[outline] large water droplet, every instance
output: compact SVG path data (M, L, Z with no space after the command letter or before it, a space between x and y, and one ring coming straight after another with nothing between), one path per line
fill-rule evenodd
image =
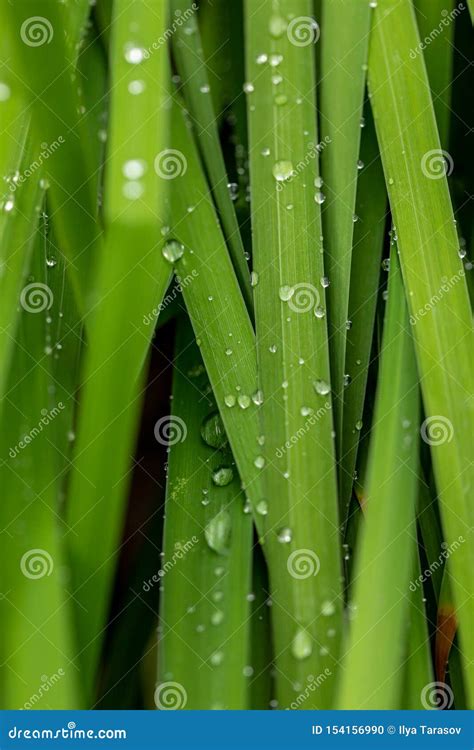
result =
M312 652L312 640L307 631L303 629L299 629L293 639L291 649L293 655L296 659L301 660L308 658Z
M214 471L212 475L212 479L215 485L220 486L225 486L232 482L233 478L233 470L231 467L221 466Z
M219 414L216 412L205 419L201 427L201 435L205 443L211 447L220 449L227 444L227 438L222 420Z
M227 555L229 550L231 535L232 520L229 512L225 510L221 510L206 526L204 531L206 540L208 545L212 550L221 555Z
M165 259L170 263L174 263L181 259L184 253L185 249L181 243L174 239L169 239L165 244L162 249L162 253Z
M316 380L313 385L316 392L320 395L328 395L330 392L330 385L325 381L321 379L320 380Z
M286 180L290 179L294 171L292 162L288 160L282 160L277 162L276 162L273 168L273 175L278 182L282 182Z

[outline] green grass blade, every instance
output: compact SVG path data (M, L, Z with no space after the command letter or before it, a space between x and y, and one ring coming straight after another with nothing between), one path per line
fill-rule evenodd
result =
M183 90L196 133L197 139L209 177L211 187L221 219L223 229L240 286L249 309L252 310L253 302L249 271L237 219L228 188L228 180L222 152L220 145L216 119L210 89L209 78L202 48L195 4L189 0L170 0L171 11L187 20L177 25L173 35L173 47L177 68L182 80Z
M388 186L389 196L398 235L403 274L407 291L426 416L422 431L431 448L446 541L449 545L472 526L472 481L469 475L469 451L472 417L469 396L472 392L472 368L470 362L472 347L471 314L463 267L458 256L459 247L439 140L424 63L419 57L412 59L409 51L420 44L413 10L409 1L388 0L376 8L369 60L369 81L381 154ZM452 559L453 586L469 692L474 690L474 644L470 635L474 627L474 598L465 598L470 586L470 572L474 566L474 545L468 540ZM435 438L439 425L445 437ZM452 167L449 155L445 155L448 170Z
M454 8L454 0L415 0L414 4L419 32L421 41L428 39L430 43L423 42L423 48L418 47L409 52L412 57L419 55L424 57L428 73L434 108L442 147L446 147L449 141L449 127L451 112L450 108L451 100L451 84L453 69L453 51L455 19L462 10L458 7Z
M167 418L169 427L181 435L181 443L173 440L169 459L164 548L162 571L162 601L160 610L159 681L155 696L158 708L166 707L166 691L183 690L187 709L244 709L248 707L249 676L245 672L250 656L250 604L248 599L251 583L252 527L251 515L243 512L245 498L228 448L217 449L206 444L201 435L216 409L200 354L187 321L182 319L179 325L176 347L177 354L173 394L173 414ZM189 399L190 386L194 394L192 404Z
M322 190L326 198L322 212L325 260L325 270L331 285L327 289L328 310L328 324L334 404L334 418L339 458L342 454L345 357L353 239L362 115L366 78L369 31L372 11L368 2L348 3L343 0L324 0L322 4L321 63L320 104L321 136L328 144L321 153L321 176L324 182Z
M262 496L261 471L254 463L260 452L257 440L260 433L258 411L252 397L257 393L257 368L254 331L233 268L199 159L199 154L181 107L175 103L172 113L171 129L174 148L185 156L187 167L186 174L171 183L171 213L172 237L182 245L183 253L175 264L176 274L196 337L246 493L255 509ZM262 518L256 514L259 531L263 534Z
M0 615L2 623L0 692L2 709L28 709L32 708L75 709L83 706L76 659L77 649L73 638L72 617L72 600L68 593L69 583L65 582L64 573L67 569L63 545L61 522L58 511L58 468L53 435L64 405L52 392L51 359L45 352L49 311L43 309L23 309L16 335L8 388L4 400L0 433L0 481L2 489L2 501L0 509L0 527L2 531L2 555L9 563L1 568L1 588ZM46 266L42 236L37 232L30 272L34 283L44 285ZM67 444L67 437L63 432L62 443Z
M160 251L161 242L159 208L163 204L165 182L154 171L154 158L163 150L167 137L164 101L167 95L165 80L168 68L165 47L157 54L141 62L129 62L127 58L136 60L166 28L167 16L163 9L149 8L146 2L119 1L115 5L114 35L111 54L112 84L110 154L106 170L105 216L106 234L105 248L99 264L95 289L95 304L89 320L89 336L82 381L81 409L70 491L68 519L75 532L69 539L78 606L76 612L84 669L83 681L89 692L94 678L109 599L122 521L138 412L140 404L141 373L153 331L153 325L144 325L144 319L153 321L169 282L170 270ZM143 81L144 93L131 93L129 88L135 80ZM95 543L98 528L102 529L101 545ZM130 23L135 27L130 40Z
M100 243L100 229L97 222L97 199L94 193L92 175L96 167L82 121L83 101L75 84L75 58L67 65L75 42L64 33L67 28L66 8L61 4L55 4L45 1L25 0L20 4L2 4L2 18L11 43L10 65L23 74L15 84L24 90L32 110L35 135L39 142L45 143L44 171L50 183L50 197L52 208L52 217L59 240L71 264L71 275L77 296L83 309L86 305L85 286Z
M352 591L350 631L343 664L338 707L345 709L399 709L405 639L405 629L409 600L409 584L413 569L416 539L415 515L418 484L418 391L416 366L403 288L396 253L392 251L388 301L373 433L370 449L366 519L359 545Z
M317 131L314 115L314 40L317 31L311 18L311 2L282 0L271 4L248 0L246 4L247 61L250 171L252 188L253 269L258 275L255 297L259 382L263 395L262 430L266 440L261 452L266 464L264 477L266 490L265 527L272 544L270 571L274 614L277 609L286 626L275 633L277 676L277 696L281 707L289 706L297 696L293 683L307 684L308 675L330 674L318 691L313 692L306 707L328 707L331 698L341 625L339 533L326 322L319 314L325 309L320 210L315 198L318 169ZM286 565L299 555L319 558L320 566L317 581L311 574L293 581ZM267 61L261 64L261 55L267 55ZM296 23L285 19L295 15ZM275 73L282 81L275 84Z
M35 302L35 289L27 284L27 276L33 243L38 225L40 208L44 191L40 184L40 176L25 177L25 173L34 159L37 143L32 139L29 118L23 115L23 101L15 96L2 104L2 136L0 140L0 171L4 178L1 200L0 225L0 261L3 271L0 275L0 401L3 404L3 396L6 386L15 344L16 330L22 307L19 303L24 289L23 303ZM48 290L36 287L36 291L39 295L36 300L41 305L43 299L46 306L49 302Z
M365 165L359 177L356 210L359 220L355 225L352 256L348 319L351 325L347 333L345 372L350 375L351 381L344 394L344 405L340 484L341 506L343 510L343 517L347 515L350 500L358 446L363 424L364 406L380 280L380 267L385 235L387 204L387 197L373 119L369 110L366 115L361 147L361 160Z
M421 701L427 686L434 681L434 677L431 656L429 635L422 587L415 587L409 595L408 616L408 629L406 661L404 665L404 679L401 694L401 708L405 710L422 710L428 707ZM418 555L414 567L414 582L421 574L420 561Z

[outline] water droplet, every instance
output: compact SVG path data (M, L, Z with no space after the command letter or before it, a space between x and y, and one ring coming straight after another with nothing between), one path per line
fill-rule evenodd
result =
M299 629L293 639L291 649L293 655L296 659L301 660L308 658L312 652L312 640L307 631L303 629Z
M322 205L325 202L326 198L325 194L321 192L317 192L314 197L315 201L318 205Z
M349 374L345 374L343 379L343 383L344 387L348 387L351 383L352 382L352 378Z
M290 528L286 527L280 529L277 534L278 541L281 543L290 543L292 539L292 532Z
M274 74L271 78L273 85L278 85L283 81L283 77L279 74Z
M259 279L258 273L252 271L250 277L250 282L252 287L256 287L258 283Z
M292 297L294 294L294 288L290 286L286 285L280 287L279 292L279 296L280 300L285 301L289 301Z
M210 92L210 85L206 83L199 87L201 88L199 89L201 93L205 93L206 94Z
M319 176L315 178L314 183L315 187L319 189L321 189L324 183L322 177Z
M9 198L4 202L2 207L4 211L8 213L12 211L15 205L14 200L13 198Z
M390 258L385 258L382 262L382 269L387 272L390 270Z
M201 427L201 435L205 443L211 447L220 449L227 444L227 438L222 420L219 414L216 412L204 420L204 421Z
M362 160L358 160L357 164L357 168L358 170L362 170L363 169L365 165L363 161Z
M369 5L369 7L375 9L377 7L378 3L378 1L376 0L370 0Z
M252 396L252 400L254 404L258 406L262 405L264 400L263 393L261 390L257 390Z
M237 183L233 182L228 182L227 186L231 200L234 202L238 199L239 191L239 187Z
M325 601L324 601L321 608L321 612L323 616L331 616L336 612L334 603L328 600L327 600Z
M207 543L212 550L221 555L227 555L229 550L231 535L232 520L229 512L225 510L221 510L206 526L204 532Z
M322 287L325 288L329 287L330 283L330 281L328 277L327 276L323 276L320 281Z
M269 352L272 353L276 353L277 351L277 346L274 344L269 347Z
M142 62L145 58L145 50L142 48L130 43L126 45L124 55L127 62L131 64L138 64Z
M314 311L315 316L319 319L321 319L325 317L325 310L321 306L317 306Z
M257 503L256 508L257 513L264 516L268 514L268 503L264 498Z
M10 98L11 94L11 90L9 86L1 81L0 86L0 101L6 101Z
M287 180L291 178L293 174L293 165L291 161L287 160L283 160L276 162L273 168L273 175L278 182L282 182Z
M330 392L330 386L326 381L322 380L316 380L314 383L314 388L316 392L320 395L328 395Z
M48 179L43 177L43 178L40 179L39 184L41 188L45 190L50 188L50 183Z
M57 264L57 260L55 257L51 256L46 259L46 265L51 268L55 267Z
M133 95L138 95L144 92L146 88L145 81L141 80L132 80L128 85L128 91Z
M260 455L261 456L257 456L254 461L254 464L256 468L260 469L264 468L265 464L265 459L264 457Z
M276 38L280 38L285 32L287 28L287 23L283 17L277 15L273 15L270 19L269 24L269 31L272 37Z
M220 610L216 610L211 616L211 623L216 626L222 623L224 619L224 613Z
M229 394L224 397L224 401L226 405L230 408L234 407L236 402L236 398L233 394Z
M272 54L269 58L269 62L271 67L278 67L283 60L283 56L280 54Z
M254 674L254 670L252 666L245 666L243 669L243 675L246 677L250 677Z
M278 94L278 95L274 97L274 101L275 105L280 106L281 106L285 105L288 101L288 97L284 94Z
M268 55L264 53L260 53L256 58L256 63L259 65L265 64L268 60Z
M222 651L217 651L212 654L210 658L210 661L213 666L219 666L223 663L224 659L224 655Z
M122 172L125 177L130 180L136 180L140 179L144 175L146 168L146 163L142 160L137 159L133 159L125 162L122 167Z
M246 409L250 406L251 402L251 400L249 396L244 394L240 394L242 395L239 395L237 400L240 407L245 410Z
M233 475L233 470L231 467L221 466L214 471L212 475L212 479L215 485L220 486L226 486L232 482L234 474Z
M163 256L168 262L172 263L176 262L182 258L185 250L184 245L174 239L170 239L164 244L162 251Z
M247 94L253 93L255 89L253 83L249 82L245 82L243 86L243 91Z
M309 407L305 406L302 406L300 410L300 414L305 417L310 415L313 413L313 409Z

